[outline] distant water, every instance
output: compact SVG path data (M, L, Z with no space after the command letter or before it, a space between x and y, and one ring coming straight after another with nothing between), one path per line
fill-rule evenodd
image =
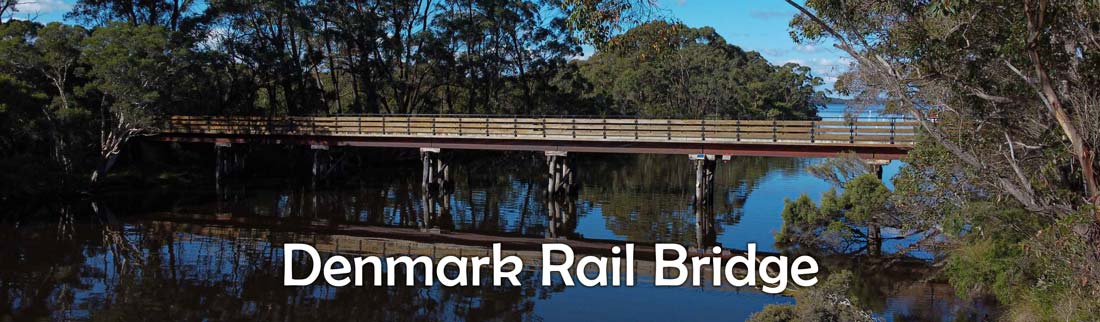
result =
M904 115L894 114L883 114L885 106L881 105L861 106L851 105L844 103L830 103L818 109L818 116L824 118L842 118L848 115L853 115L862 118L897 118L904 117Z

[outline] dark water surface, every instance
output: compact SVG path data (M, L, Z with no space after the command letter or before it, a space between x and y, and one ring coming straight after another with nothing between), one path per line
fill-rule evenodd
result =
M644 243L664 242L743 249L752 241L763 251L785 252L775 246L774 235L782 225L783 200L807 193L816 200L831 186L803 170L813 159L739 157L718 165L713 215L697 219L692 208L694 172L686 156L573 155L580 190L575 199L547 201L544 164L540 155L486 153L451 159L450 183L433 202L435 210L427 215L420 187L421 168L416 160L360 167L355 174L317 185L290 175L240 178L223 182L221 190L206 184L171 189L117 193L97 200L61 201L8 216L0 226L3 249L0 259L0 321L49 320L320 320L407 321L466 320L658 320L742 320L769 304L793 302L790 296L765 294L755 288L654 287L650 276L641 276L636 287L542 287L536 269L525 270L521 287L328 287L321 281L310 287L282 287L282 245L290 241L313 244L326 256L363 254L382 246L387 256L422 249L454 251L449 244L433 241L433 234L461 233L485 239L516 238L543 241L549 238L610 243L625 241ZM858 301L883 319L893 321L965 320L980 312L953 297L949 286L924 280L917 272L926 268L888 269L866 268L853 258L820 258L825 271L848 269L856 272L853 287ZM892 176L901 165L896 162L886 167L886 177ZM904 240L885 243L886 250L901 248ZM699 222L715 228L700 234ZM412 272L418 280L424 272Z

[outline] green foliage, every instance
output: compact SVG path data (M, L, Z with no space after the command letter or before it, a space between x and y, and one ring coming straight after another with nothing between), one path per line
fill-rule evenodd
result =
M556 7L560 7L566 16L565 22L587 42L601 48L606 48L612 35L620 31L624 26L628 26L633 22L646 17L651 5L650 0L610 0L602 1L580 0L550 0L550 4Z
M49 186L60 188L62 175L71 170L71 162L80 150L69 146L86 142L86 136L82 131L87 128L78 122L89 113L73 101L71 95L72 87L69 81L77 71L73 49L79 46L82 29L56 23L45 26L25 21L8 21L0 25L0 57L8 58L0 61L0 159L14 163L40 156L36 166L19 166L8 169L13 171L11 176L31 176L37 179L48 179ZM26 190L43 191L48 189L33 188L28 184ZM13 177L9 182L23 181ZM7 193L19 194L18 190Z
M748 321L755 322L784 322L799 321L794 305L766 305L764 309L753 314Z
M893 193L873 174L862 174L845 183L843 192L838 193L836 189L831 189L822 195L819 207L805 193L794 201L786 200L781 216L784 224L776 235L776 244L789 248L799 247L826 248L833 252L847 253L855 245L880 242L878 231L880 224L893 224L886 221L886 215L891 212L890 198Z
M824 94L813 89L823 81L812 75L808 68L794 64L774 66L756 52L746 52L736 46L729 44L711 27L691 28L679 23L654 21L639 26L609 41L614 45L597 53L588 60L580 63L582 72L594 85L593 98L608 109L607 113L653 117L691 117L718 116L727 118L788 119L803 119L815 117L817 107L824 102Z
M1022 262L1020 245L988 239L983 239L956 249L948 261L945 269L951 283L961 296L971 296L992 293L1003 302L1012 302L1017 295L1014 285L1023 281L1020 270Z
M47 98L46 94L33 88L30 84L8 74L0 73L0 125L0 134L0 156L7 157L17 153L21 150L30 148L26 139L34 139L39 125L33 116L37 111L37 107L45 104Z
M873 174L865 174L855 178L846 184L844 193L840 196L840 200L831 207L825 207L832 211L840 210L845 212L843 217L853 222L864 224L885 213L888 200L892 192Z
M875 321L870 313L860 308L859 304L849 298L850 288L849 283L853 276L847 270L831 274L820 283L812 287L796 291L794 296L796 303L792 305L768 305L763 310L752 315L747 321L756 322L782 322L851 321Z
M786 222L818 223L827 220L821 214L813 200L807 194L803 193L794 202L784 199L784 207L781 213L781 218ZM836 192L832 192L825 195L830 195Z
M90 66L89 75L94 78L93 84L95 89L103 93L108 99L112 113L116 115L121 128L130 129L140 129L153 123L159 112L171 105L163 101L161 95L172 83L177 62L172 60L173 56L181 55L169 43L167 30L161 27L144 25L134 26L122 23L113 23L107 26L98 28L84 41L85 49L84 62Z

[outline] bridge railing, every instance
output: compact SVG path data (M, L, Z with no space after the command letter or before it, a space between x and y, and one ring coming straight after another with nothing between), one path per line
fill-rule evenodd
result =
M295 116L269 117L247 116L171 116L162 132L172 134L248 135L354 136L413 137L456 137L543 140L578 140L719 142L774 143L784 142L850 144L913 144L918 123L912 120L897 118L802 120L764 120L648 119L558 117L441 116L404 115L400 116L335 116L317 117Z

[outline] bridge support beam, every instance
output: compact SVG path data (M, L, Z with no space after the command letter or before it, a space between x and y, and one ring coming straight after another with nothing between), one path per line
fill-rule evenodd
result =
M576 193L575 171L572 163L568 156L567 152L557 151L546 151L545 154L547 159L548 171L548 179L547 194L552 195L572 195Z
M423 208L420 229L438 231L441 227L450 229L452 224L450 216L451 210L451 204L450 197L453 193L453 185L449 176L449 165L440 156L440 150L432 148L421 148L420 153L422 168L421 195Z
M889 164L892 161L888 160L881 160L871 159L869 160L864 160L864 162L871 170L877 177L878 179L883 180L883 170L884 166Z
M713 200L715 181L715 173L717 164L715 155L697 154L699 155L689 155L689 159L693 162L696 176L695 194L693 204L693 208L696 219L696 246L701 249L705 248L709 246L714 246L716 238L715 221L713 210Z
M228 142L215 142L215 156L216 160L215 171L215 182L217 190L221 188L222 180L231 176L236 175L242 170L245 164L246 156L242 153L233 149L232 144Z
M546 151L545 155L548 168L548 179L546 195L548 223L547 238L566 239L574 235L576 226L576 200L578 191L574 166L566 151Z
M333 163L329 154L329 146L325 145L313 144L315 145L309 145L312 153L312 162L311 177L312 185L315 187L319 180L325 180L328 176L334 169Z

